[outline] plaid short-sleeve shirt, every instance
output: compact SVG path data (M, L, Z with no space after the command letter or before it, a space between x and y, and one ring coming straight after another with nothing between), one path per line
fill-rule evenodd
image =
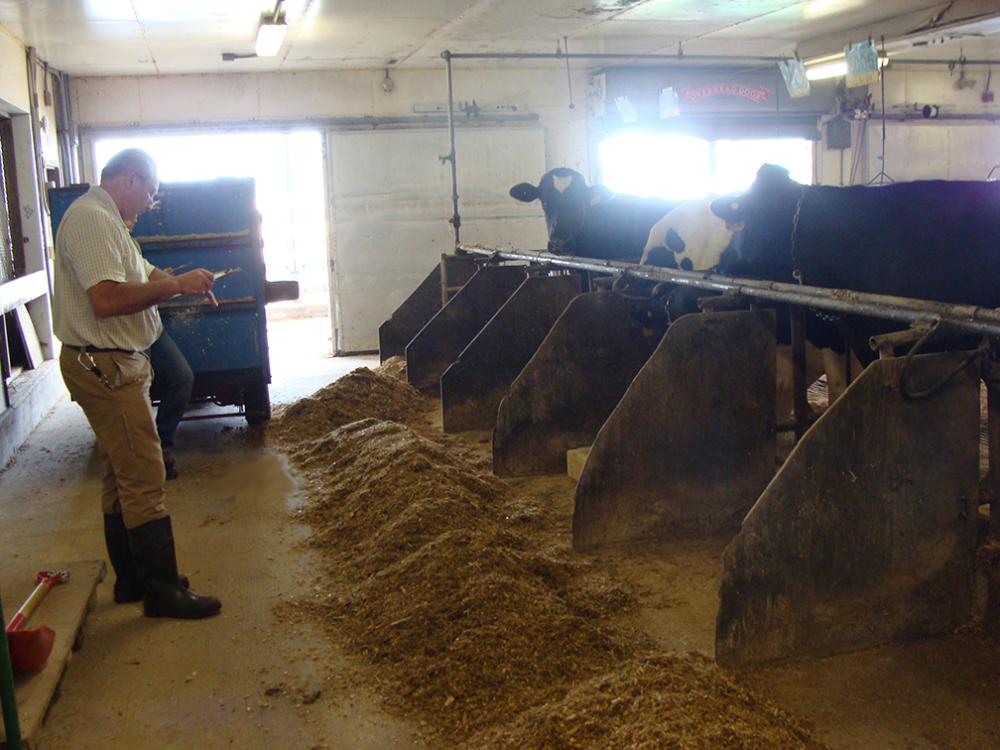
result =
M89 288L103 281L146 283L153 266L141 256L111 196L100 187L94 187L71 204L59 225L55 245L54 300L54 330L57 337L66 344L141 351L149 348L162 332L162 324L156 305L136 313L98 319L86 293Z

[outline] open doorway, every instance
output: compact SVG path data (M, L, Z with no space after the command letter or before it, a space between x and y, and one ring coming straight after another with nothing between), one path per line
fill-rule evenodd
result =
M328 236L325 200L323 138L319 130L295 130L281 131L244 131L98 136L93 140L93 162L95 179L112 155L125 148L143 148L157 161L161 182L208 180L226 177L252 177L255 181L257 206L263 218L261 227L268 280L296 280L300 290L299 300L267 304L270 357L273 375L319 373L326 367L321 361L332 356L327 263Z

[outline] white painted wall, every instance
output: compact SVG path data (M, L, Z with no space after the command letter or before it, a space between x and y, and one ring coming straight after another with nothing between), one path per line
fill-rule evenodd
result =
M889 73L886 78L886 108L888 112L913 112L927 104L940 106L940 119L887 123L886 138L885 171L898 181L924 179L985 180L992 166L1000 164L1000 124L981 120L948 120L949 115L967 116L1000 115L1000 102L982 103L981 98L988 72L981 68L966 70L966 77L977 81L971 88L955 89L960 72L950 73L936 67L929 70L903 70ZM875 128L867 159L874 174L879 170L877 158L881 152L880 128ZM990 86L1000 85L1000 74Z
M13 121L14 152L22 237L11 237L12 242L23 244L26 273L48 269L47 259L51 256L52 237L47 237L48 219L46 204L41 196L35 170L35 154L32 139L27 54L25 46L0 25L0 110ZM45 117L48 127L40 133L45 165L59 167L54 108L45 106L42 95L44 76L44 69L40 65L36 67L39 95L40 117ZM50 304L48 298L41 298L28 305L45 358L52 358L54 354Z
M24 45L5 28L0 25L0 102L7 111L14 111L27 112L29 108L29 100L27 74L26 53Z
M452 215L450 167L439 163L435 155L448 150L448 133L440 129L391 130L330 133L328 153L332 199L333 229L331 275L331 307L335 320L336 352L364 351L378 348L377 329L453 246L452 228L441 218ZM544 170L544 133L539 127L468 128L457 133L457 150L467 156L460 161L459 181L463 198L461 234L464 242L530 248L543 247L545 238L544 223L539 219L520 220L523 211L507 192L525 165L539 174Z
M950 74L946 68L934 66L926 68L888 68L885 80L887 114L915 113L927 104L940 106L940 118L927 120L921 118L902 122L888 120L886 124L885 172L896 181L927 179L984 180L993 165L1000 164L1000 124L982 119L948 119L949 116L971 117L1000 116L1000 91L993 103L983 103L980 98L986 82L987 71L983 68L970 68L965 75L976 80L976 86L959 90L954 87L959 71ZM866 127L856 181L862 185L881 171L881 120L873 119L866 123L855 122L853 142L857 146ZM840 185L840 152L826 149L822 142L818 156L819 180L824 184ZM845 151L845 184L849 184L850 167L854 149ZM876 111L881 111L881 88L877 85L871 87ZM1000 86L1000 70L990 87Z
M23 235L11 237L12 242L21 244L24 249L26 272L48 271L49 247L45 241L43 230L47 217L38 184L31 126L27 54L25 45L0 26L0 112L12 119L15 165L5 164L6 169L15 169ZM35 374L32 387L21 390L9 409L0 398L0 466L4 465L37 425L64 391L55 364L48 361ZM55 353L51 324L51 309L48 295L27 304L29 312L46 358L51 359ZM58 166L58 150L56 146L54 114L50 111L48 117L52 139L43 137L46 160L53 166ZM41 81L42 72L40 67L37 72Z
M383 70L334 71L276 74L247 74L147 77L85 78L73 80L73 102L79 125L86 128L317 120L334 117L412 116L416 105L446 102L447 84L443 63L441 69L392 71L394 90L388 94L382 90ZM574 75L575 109L570 110L565 70L462 70L454 70L454 95L457 102L519 105L519 111L537 114L546 132L546 160L551 166L568 166L586 171L586 120L582 97L586 89L586 74Z

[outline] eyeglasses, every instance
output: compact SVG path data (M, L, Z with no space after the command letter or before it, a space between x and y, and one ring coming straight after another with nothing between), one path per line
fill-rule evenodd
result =
M152 183L156 187L152 190L146 190L146 195L149 205L147 210L152 210L158 208L162 200L162 194L159 190L158 180ZM152 181L146 179L145 183L148 184Z
M155 185L156 187L153 191L145 190L147 198L150 203L150 209L157 207L162 199L162 195L159 191L159 181L152 177L135 172L135 177L144 188L144 190L146 185Z

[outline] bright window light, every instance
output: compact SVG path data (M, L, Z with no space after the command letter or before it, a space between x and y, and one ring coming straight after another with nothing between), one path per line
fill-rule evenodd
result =
M788 138L781 139L721 140L715 142L715 165L712 192L723 194L745 190L751 185L761 165L767 163L779 165L789 170L792 179L802 184L811 184L813 180L813 142L808 140Z
M811 184L813 179L813 143L804 139L757 139L708 141L689 136L645 133L621 133L604 139L599 148L602 182L614 191L670 200L681 200L703 196L710 193L722 194L743 191L751 185L760 166L765 163L777 164L789 169L792 179L804 184Z
M706 168L709 162L709 142L688 136L642 133L622 133L607 138L599 146L599 157L604 184L615 191L674 200L680 200L710 192L711 177Z
M101 138L94 142L95 179L112 155L125 148L145 149L157 164L161 182L208 180L226 177L254 177L257 205L263 216L262 228L265 259L269 278L289 278L301 281L303 300L310 294L309 288L318 284L323 288L319 298L325 303L327 271L327 233L321 134L317 131L249 132Z

